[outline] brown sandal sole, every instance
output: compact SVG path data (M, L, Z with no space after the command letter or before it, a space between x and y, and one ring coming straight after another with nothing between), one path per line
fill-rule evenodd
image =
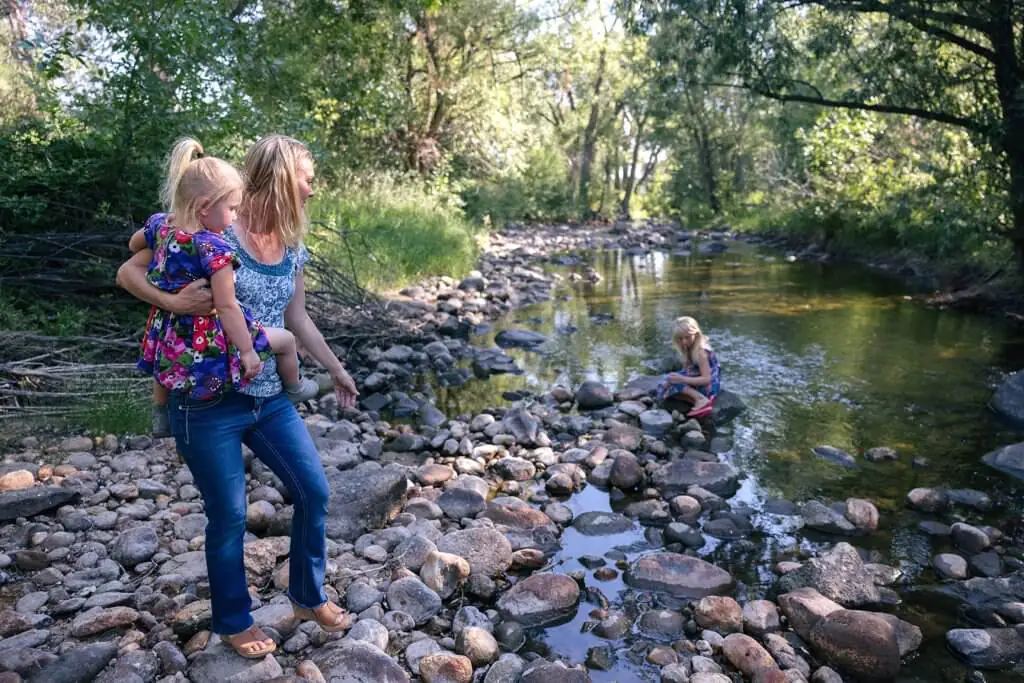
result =
M249 627L251 628L239 633L226 636L221 636L221 640L227 644L237 655L246 659L255 660L263 659L276 651L277 647L265 633L260 630L263 635L261 639L251 632L259 627ZM260 642L264 640L271 641L271 645L267 647L267 649L256 652L246 652L243 648L247 645ZM250 638L237 644L233 639L240 636L247 636Z
M352 624L351 614L346 611L342 610L342 619L340 623L332 624L325 623L318 617L313 609L301 607L292 603L293 611L296 618L302 621L313 621L319 625L325 632L334 633L348 630Z

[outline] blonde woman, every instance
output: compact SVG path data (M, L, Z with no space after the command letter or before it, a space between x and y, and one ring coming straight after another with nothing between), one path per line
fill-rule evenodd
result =
M255 378L239 390L203 400L172 390L168 406L171 432L202 496L207 520L205 552L210 583L213 629L243 658L261 658L275 651L275 643L253 622L243 559L243 540L246 524L246 496L241 444L245 444L283 481L294 504L289 561L289 594L297 618L316 621L324 630L335 632L349 628L351 616L327 599L323 586L326 558L325 522L329 491L320 458L299 414L283 392L272 355ZM255 143L245 157L243 196L234 225L223 233L224 240L236 250L240 263L235 280L236 299L265 327L286 327L331 374L341 406L352 407L358 394L354 383L306 312L303 267L309 257L302 243L306 227L305 203L312 194L313 158L304 145L291 138L272 134ZM142 250L120 268L117 282L136 297L175 314L204 315L211 313L212 299L199 280L174 295L156 288L145 279L150 250Z
M709 342L694 318L685 316L677 318L672 338L672 342L683 363L682 372L668 373L658 392L661 400L684 398L693 403L693 407L686 416L697 418L710 414L715 400L720 390L720 367L718 359Z

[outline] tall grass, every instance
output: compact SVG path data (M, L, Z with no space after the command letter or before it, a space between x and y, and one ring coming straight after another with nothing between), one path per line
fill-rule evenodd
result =
M391 290L431 275L449 275L457 278L471 270L477 255L473 226L464 216L454 196L444 191L432 190L419 183L401 181L386 177L377 177L341 192L333 192L317 199L312 207L313 229L306 243L313 252L347 270L353 268L361 286L380 292Z

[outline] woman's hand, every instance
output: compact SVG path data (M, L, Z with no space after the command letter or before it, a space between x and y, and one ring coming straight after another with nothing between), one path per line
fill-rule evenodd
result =
M686 384L686 376L679 373L672 372L668 374L666 379L672 384Z
M191 283L174 295L167 298L172 305L167 307L170 312L182 315L212 315L214 310L212 292L209 287L209 282L205 279L199 279Z
M354 408L356 399L359 394L355 384L350 375L342 368L340 368L330 374L335 387L335 391L341 408Z

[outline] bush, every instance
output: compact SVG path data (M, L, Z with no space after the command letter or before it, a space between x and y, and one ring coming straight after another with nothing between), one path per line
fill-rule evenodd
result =
M510 221L564 221L576 216L578 208L574 203L563 156L555 150L545 148L531 151L525 169L482 180L469 185L462 193L466 214L475 221L501 226Z
M427 187L414 180L404 181L385 176L379 176L350 186L345 192L319 197L312 208L314 228L306 242L311 251L347 271L354 270L359 285L378 291L393 289L430 275L447 275L458 277L468 272L474 265L477 253L473 227L464 217L452 193Z

